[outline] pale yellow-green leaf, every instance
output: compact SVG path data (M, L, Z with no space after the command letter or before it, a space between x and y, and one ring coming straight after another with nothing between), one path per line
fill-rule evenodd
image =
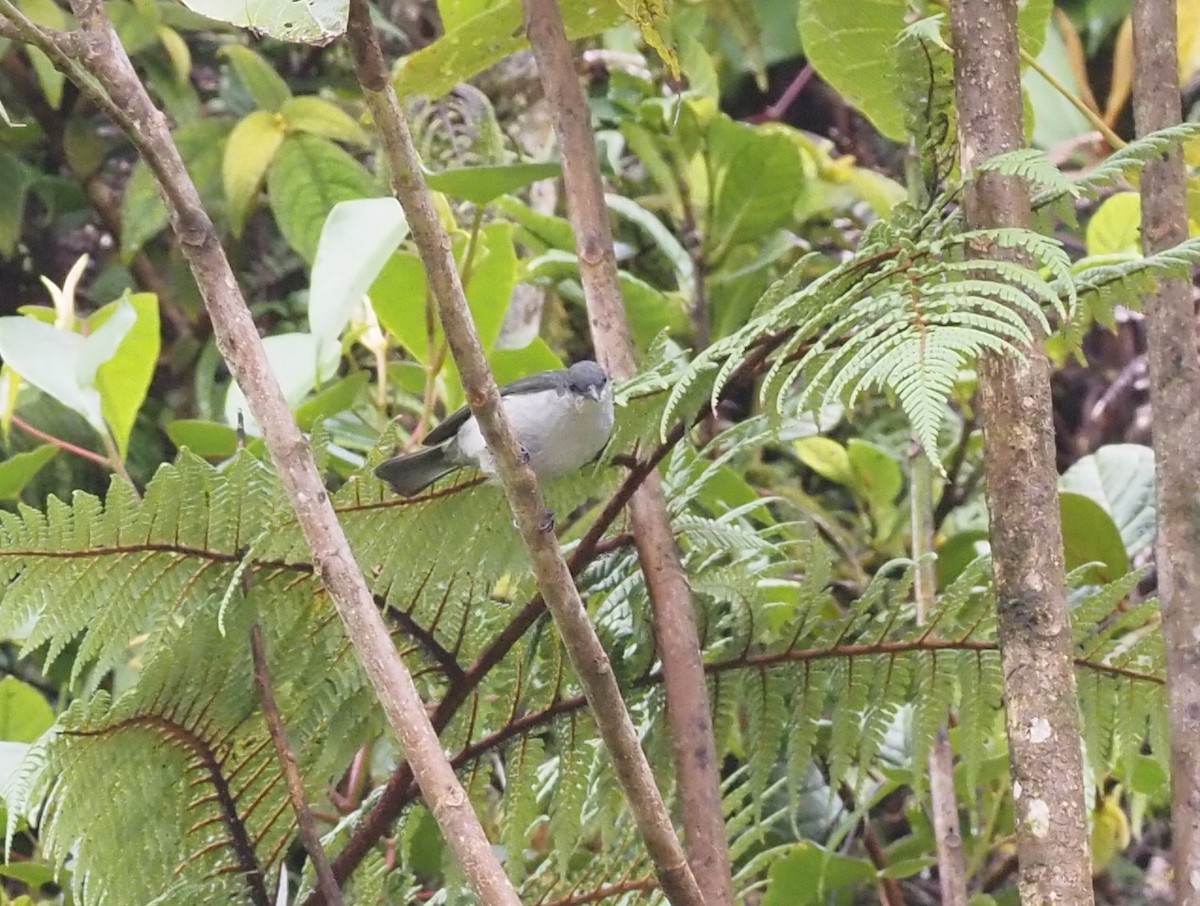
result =
M249 212L268 169L283 142L286 132L283 119L277 114L260 109L249 114L234 127L228 139L222 165L222 174L230 224L234 236L240 236Z
M365 147L369 142L369 137L364 129L348 114L334 103L315 95L289 98L278 108L288 130L305 133Z
M189 47L179 33L171 27L159 25L158 30L158 36L168 56L177 79L181 83L187 83L190 78L192 61Z
M618 0L624 14L636 23L646 44L655 50L666 65L673 79L680 79L680 69L679 60L674 48L668 45L659 29L668 14L667 0Z

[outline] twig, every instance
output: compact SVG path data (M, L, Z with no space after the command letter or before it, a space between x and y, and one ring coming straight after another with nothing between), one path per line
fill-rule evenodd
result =
M652 605L655 636L666 676L667 712L689 864L710 905L732 903L733 889L714 736L691 589L677 548L659 475L651 472L630 501L630 513L641 566ZM523 0L526 29L552 119L563 162L564 184L594 344L599 358L616 377L630 377L637 369L620 289L614 250L587 100L583 94L557 0ZM701 304L701 333L707 330L707 305ZM698 286L703 277L703 269L696 274Z
M44 432L30 424L14 413L11 417L12 423L29 435L75 455L82 457L107 469L112 470L114 465L105 456Z
M701 906L703 899L685 859L634 726L625 707L610 662L596 634L560 550L534 472L520 458L515 439L499 405L498 390L477 337L448 239L431 201L407 123L394 92L366 0L351 0L347 36L359 81L381 137L391 168L393 189L405 209L437 303L443 330L466 389L469 406L495 459L498 474L528 552L539 589L554 618L575 671L587 695L601 736L614 761L614 768L664 891L672 903Z
M267 657L264 637L260 624L256 622L251 629L251 643L255 680L258 687L264 716L284 773L289 795L297 820L299 837L314 866L318 884L329 904L342 906L340 891L321 843L316 824L308 803L295 754L287 739L285 727L273 691L273 684Z
M97 91L90 76L79 75L85 91L95 93L139 149L159 184L173 227L206 304L218 346L247 397L321 576L387 717L411 763L424 796L451 849L481 901L490 906L516 906L519 902L433 731L413 679L397 653L335 515L315 463L274 376L255 325L207 212L172 140L165 117L154 106L117 37L100 0L73 0L72 8L83 30L78 39L81 61L106 90ZM11 17L12 0L0 0L0 10ZM56 61L67 58L62 48L52 47Z

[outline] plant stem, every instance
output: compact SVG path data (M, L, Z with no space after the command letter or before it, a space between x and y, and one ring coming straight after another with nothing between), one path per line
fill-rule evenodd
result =
M113 466L112 462L107 457L44 432L25 421L14 413L11 417L12 423L29 435L59 448L111 470Z

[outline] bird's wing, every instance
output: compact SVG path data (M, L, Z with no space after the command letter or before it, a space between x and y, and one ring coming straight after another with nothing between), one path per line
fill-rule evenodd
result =
M558 388L562 371L549 371L527 376L517 380L500 388L501 397L517 394L533 393ZM469 407L464 406L448 416L431 431L422 441L423 446L436 446L453 438L471 415Z

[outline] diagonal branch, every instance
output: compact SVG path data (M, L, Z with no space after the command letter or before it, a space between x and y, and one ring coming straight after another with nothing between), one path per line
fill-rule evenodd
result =
M639 558L652 605L655 636L663 664L668 717L689 862L711 906L733 902L733 886L720 789L719 769L691 588L677 548L658 473L652 473L630 500L630 511ZM565 188L592 333L599 358L616 377L630 377L637 369L619 285L616 262L588 105L581 89L557 0L524 0L526 29L553 120L563 162Z
M322 577L391 725L412 764L423 793L452 850L481 900L490 906L515 906L519 903L426 716L423 701L389 637L340 526L304 438L294 420L271 369L256 328L207 212L172 140L164 115L155 107L119 41L100 0L73 0L72 8L84 31L71 39L78 45L78 59L90 74L68 73L111 114L138 148L156 178L174 229L209 311L217 344L248 400ZM51 46L52 60L74 64L67 51L40 34L29 38ZM11 0L0 0L0 11L12 19ZM98 91L91 75L104 87Z
M541 594L556 623L573 666L586 693L598 727L665 894L676 905L701 906L704 900L685 858L633 724L626 709L608 657L598 639L553 532L546 530L552 524L532 469L520 460L515 439L499 405L499 393L477 337L451 250L424 181L412 137L390 81L366 0L351 0L347 36L359 81L383 142L392 172L393 189L406 211L437 305L445 334L466 390L471 410L496 461L498 475L522 535Z

